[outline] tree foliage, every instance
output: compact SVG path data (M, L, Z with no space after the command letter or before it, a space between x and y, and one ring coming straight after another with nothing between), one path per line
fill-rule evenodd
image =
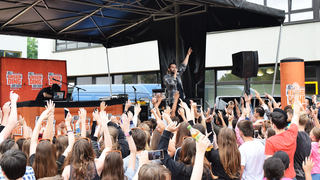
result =
M37 59L38 57L38 41L37 39L32 37L28 37L27 40L27 58L33 59Z

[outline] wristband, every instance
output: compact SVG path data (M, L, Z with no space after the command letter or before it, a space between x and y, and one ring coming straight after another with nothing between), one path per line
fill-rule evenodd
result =
M131 133L130 129L128 133L125 133L125 136L128 137L132 135L132 131Z
M276 100L271 100L271 103L274 103L275 101Z

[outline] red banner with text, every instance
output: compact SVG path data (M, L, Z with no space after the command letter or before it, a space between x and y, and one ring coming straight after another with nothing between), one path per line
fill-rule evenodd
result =
M20 97L19 102L33 100L35 100L39 91L43 88L50 86L55 83L61 87L61 90L67 92L67 87L66 85L56 81L52 79L54 79L65 82L67 82L66 61L62 60L46 60L34 59L18 58L0 57L0 76L1 74L0 83L0 106L2 107L4 103L10 100L9 95L12 90L17 93Z

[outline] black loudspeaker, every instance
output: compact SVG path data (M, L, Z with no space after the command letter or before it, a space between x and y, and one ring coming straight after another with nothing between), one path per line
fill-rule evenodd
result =
M139 118L141 122L145 121L149 119L149 106L147 105L140 105L141 111L139 115Z
M258 67L259 63L258 56L258 52L256 51L244 51L233 54L232 55L233 65L232 70L232 74L233 74L241 78L244 78L257 77Z

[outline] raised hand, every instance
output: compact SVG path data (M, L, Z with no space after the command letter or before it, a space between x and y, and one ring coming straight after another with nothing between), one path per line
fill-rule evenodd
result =
M26 124L25 118L20 115L19 114L19 118L18 121L20 125L25 126Z
M100 104L100 111L105 111L105 110L107 106L105 102L103 100Z
M187 55L189 55L190 56L193 51L191 47L188 49L188 51Z
M171 114L171 110L170 106L166 106L166 109L162 112L169 115Z
M98 110L94 110L96 111L93 111L92 116L93 116L93 120L96 121L97 121L99 117L99 113Z
M134 107L134 111L135 115L138 115L141 111L141 109L140 104L136 104Z
M296 95L294 94L299 94L300 92L300 87L298 83L296 81L294 84L293 82L294 89L293 94Z
M173 132L177 131L179 126L180 126L180 123L177 127L177 122L173 122L169 124L166 128L167 131Z
M145 164L149 163L148 152L149 151L142 151L138 157L139 159L139 165L140 167Z
M185 112L184 107L183 109L182 107L178 109L178 113L181 117L185 117Z
M122 120L122 124L120 126L124 132L124 133L128 133L130 128L130 118L127 118L129 117L125 114L122 114L122 118L121 116Z
M157 120L157 125L156 129L161 135L166 127L163 121L161 120Z
M47 101L47 105L45 107L46 109L50 109L52 114L54 114L55 106L55 102L54 104L52 100L48 100L50 101Z
M9 101L4 104L2 110L3 108L3 114L5 115L9 115L10 114L11 106L11 102Z
M303 161L302 166L305 173L306 174L311 174L312 169L314 165L314 161L313 163L312 159L310 159L310 155L309 157L305 157L305 161Z
M19 95L15 93L12 91L10 93L10 100L13 104L13 102L17 102L19 98Z
M87 115L86 117L87 113L87 112L84 108L80 108L78 112L80 120L81 120L81 123L85 123L86 119Z
M51 114L52 116L51 112L51 109L47 109L43 111L39 118L39 120L42 119L40 120L44 120L47 119Z
M109 120L107 115L105 111L103 111L99 113L99 120L98 118L99 125L100 123L102 127L106 127L107 123L111 120Z
M66 118L65 121L66 125L68 126L69 125L70 127L72 119L72 115L69 113L68 113Z
M198 142L196 142L196 149L197 153L199 153L203 154L207 151L206 150L211 144L210 140L205 136L202 136Z
M128 100L125 105L125 111L129 111L128 110L132 105L131 101L129 100Z

